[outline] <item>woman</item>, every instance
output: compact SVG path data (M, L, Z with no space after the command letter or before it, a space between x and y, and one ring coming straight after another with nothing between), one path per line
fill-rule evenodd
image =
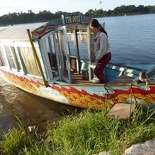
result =
M90 28L94 34L94 42L95 52L96 66L94 70L94 73L98 78L100 82L101 83L105 83L105 81L103 71L105 67L109 62L111 59L110 45L109 45L107 32L104 29L99 23L97 19L92 19L91 23L90 24Z

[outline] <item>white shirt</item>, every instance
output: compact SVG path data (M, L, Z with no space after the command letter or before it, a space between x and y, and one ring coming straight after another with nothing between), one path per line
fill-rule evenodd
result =
M94 48L95 52L96 60L100 60L103 56L110 52L110 47L107 35L103 32L98 32L94 37L94 44L95 50Z

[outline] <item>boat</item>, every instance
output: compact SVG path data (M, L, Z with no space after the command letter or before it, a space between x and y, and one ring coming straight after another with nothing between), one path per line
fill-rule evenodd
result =
M16 25L3 27L0 31L0 77L11 84L23 90L41 97L54 101L64 104L66 104L77 107L104 110L111 109L116 104L127 104L132 102L130 101L139 102L145 102L151 105L155 104L155 83L154 79L155 75L155 63L137 63L133 64L125 63L109 63L106 67L104 71L105 78L107 82L106 84L100 84L93 73L94 67L93 39L93 35L90 30L89 26L91 18L86 17L81 14L74 13L72 14L65 14L59 19L45 23L37 23ZM147 88L146 87L145 83L141 83L135 82L138 77L141 70L145 70L149 79L151 80Z

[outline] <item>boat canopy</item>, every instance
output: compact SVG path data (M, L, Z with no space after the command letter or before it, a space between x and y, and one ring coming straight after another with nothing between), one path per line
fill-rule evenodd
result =
M77 29L77 24L81 24L81 26L84 24L89 24L91 19L91 18L84 16L81 15L83 14L64 14L66 15L62 15L62 17L53 21L48 21L50 22L46 23L33 31L31 31L33 38L33 39L37 39L49 32L54 30L55 29L64 25L68 26L73 29ZM79 28L78 26L78 29L81 29L81 27Z
M90 22L91 18L84 16L83 16L80 14L66 14L61 16L63 17L62 18L57 19L53 21L37 23L23 24L16 25L3 27L0 28L0 39L20 40L29 40L27 32L27 29L29 29L32 34L33 39L37 39L36 40L44 35L50 31L52 31L55 29L64 25L68 25L71 27L78 23L82 25L83 24L87 24Z
M0 39L2 40L6 39L9 40L7 39L12 40L29 40L27 32L27 28L28 29L31 31L33 31L45 23L32 23L30 24L22 24L10 26L2 27L0 30Z

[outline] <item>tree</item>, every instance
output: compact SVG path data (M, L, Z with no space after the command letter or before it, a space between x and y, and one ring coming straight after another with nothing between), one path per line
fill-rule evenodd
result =
M94 13L94 11L95 10L91 9L89 10L84 14L89 17L93 17Z
M9 13L8 15L4 15L0 17L0 24L2 25L6 25L11 24L11 25L15 24L24 23L38 22L45 21L53 20L61 17L62 14L66 14L68 12L57 11L56 13L52 13L49 11L43 10L45 11L39 11L39 13L35 14L32 10L28 10L27 13L23 12L18 13L14 12L15 13ZM148 6L140 5L136 7L133 5L129 5L127 6L123 5L119 6L121 7L117 7L113 10L103 11L102 9L96 10L98 9L93 10L93 9L88 10L84 15L90 17L95 17L112 16L116 16L120 15L129 14L151 13L155 13L155 6ZM73 13L78 13L82 14L79 12L75 12Z

